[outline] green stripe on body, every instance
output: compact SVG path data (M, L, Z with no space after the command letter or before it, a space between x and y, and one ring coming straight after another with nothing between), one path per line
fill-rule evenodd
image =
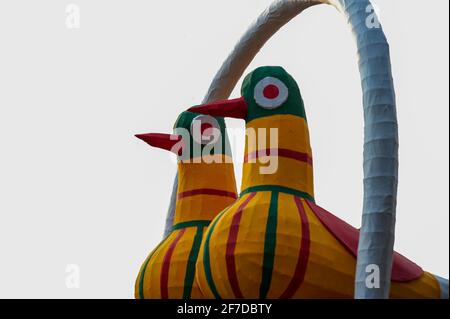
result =
M150 254L144 264L141 272L141 276L139 280L139 298L141 299L145 299L144 296L144 279L147 267L149 263L153 256L156 252L169 238L172 235L173 231L171 231L164 240L160 242L160 243Z
M203 228L208 226L210 223L210 221L204 220L197 220L199 221L194 221L179 223L173 226L170 233L166 237L152 252L147 258L142 268L141 275L139 279L139 298L144 300L144 279L147 268L150 261L158 249L167 241L174 231L189 227L196 227L201 228L200 244L198 245L197 252L197 257L196 255L195 260L197 259L198 253L201 243L201 239L203 235ZM194 244L189 257L190 259L193 253L195 246L198 242L198 235L199 237L198 230L194 240ZM185 282L191 280L187 274ZM195 261L194 264L194 275L192 275L192 279L195 275ZM192 286L193 279L191 285ZM187 293L185 290L185 294Z
M220 213L209 228L206 235L204 249L203 261L206 280L207 280L209 287L213 294L216 299L221 299L221 297L218 292L213 279L212 276L210 261L209 246L211 235L217 223L222 217L226 211L228 209L226 209Z
M278 200L279 192L272 192L267 221L265 236L264 249L263 266L262 275L262 279L260 287L260 299L266 299L271 283L274 261L275 257L276 239L277 224L278 206Z
M183 299L190 299L195 275L195 267L203 237L203 231L205 226L198 226L196 234L194 238L193 245L189 255L188 260L185 279L183 297Z
M191 221L187 222L179 223L173 226L172 227L172 231L177 230L184 228L191 227L207 227L212 222L208 220L197 220L195 221Z

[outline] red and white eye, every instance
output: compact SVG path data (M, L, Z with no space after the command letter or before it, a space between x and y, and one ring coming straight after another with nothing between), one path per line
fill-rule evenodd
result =
M220 136L220 127L218 121L214 117L207 115L199 115L192 120L191 127L191 134L193 139L196 143L205 145L206 144L211 144L215 143L219 140Z
M288 98L288 89L286 85L280 80L276 78L272 77L266 77L259 82L255 87L254 94L254 98L257 104L263 108L268 109L275 109L281 106Z

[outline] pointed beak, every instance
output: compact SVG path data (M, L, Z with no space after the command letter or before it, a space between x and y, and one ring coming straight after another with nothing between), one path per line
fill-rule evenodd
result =
M182 137L178 135L165 134L153 133L146 134L140 134L134 135L138 138L142 140L152 146L155 147L170 151L179 156L182 151L182 146L184 145L178 143L182 142Z
M188 110L191 112L213 116L218 117L228 117L240 119L244 119L247 117L248 105L243 97L237 99L221 101L216 102L199 106L192 107Z

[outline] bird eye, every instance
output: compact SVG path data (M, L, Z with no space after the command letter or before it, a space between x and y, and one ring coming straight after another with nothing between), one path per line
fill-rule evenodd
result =
M276 78L272 77L266 77L259 82L255 87L254 94L254 98L257 104L263 108L268 109L275 109L281 106L288 98L288 89L286 85L280 80Z
M220 128L219 124L215 118L211 116L207 115L199 115L193 119L191 126L191 134L193 139L196 143L205 145L206 144L211 144L215 143L219 140L220 134Z

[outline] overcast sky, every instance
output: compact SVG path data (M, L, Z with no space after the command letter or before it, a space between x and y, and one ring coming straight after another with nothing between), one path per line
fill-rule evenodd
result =
M102 297L133 298L134 280L146 255L160 242L176 166L162 150L152 149L132 136L137 133L169 132L178 114L189 106L200 103L214 75L240 36L271 0L118 1L94 0L0 1L0 261L0 297L80 298ZM449 276L449 84L448 1L377 0L382 22L390 44L400 129L400 175L395 248L428 271L445 277ZM309 121L314 158L316 200L323 207L359 228L361 222L363 121L360 84L354 40L344 18L332 7L323 5L309 9L282 29L264 48L247 71L262 65L283 65L297 80L302 92ZM72 2L80 7L80 29L69 29L66 25L66 6ZM74 267L80 269L80 288L67 288L67 272ZM229 121L231 126L243 126L241 121ZM236 165L237 179L240 185L240 165ZM239 84L232 96L238 98Z

